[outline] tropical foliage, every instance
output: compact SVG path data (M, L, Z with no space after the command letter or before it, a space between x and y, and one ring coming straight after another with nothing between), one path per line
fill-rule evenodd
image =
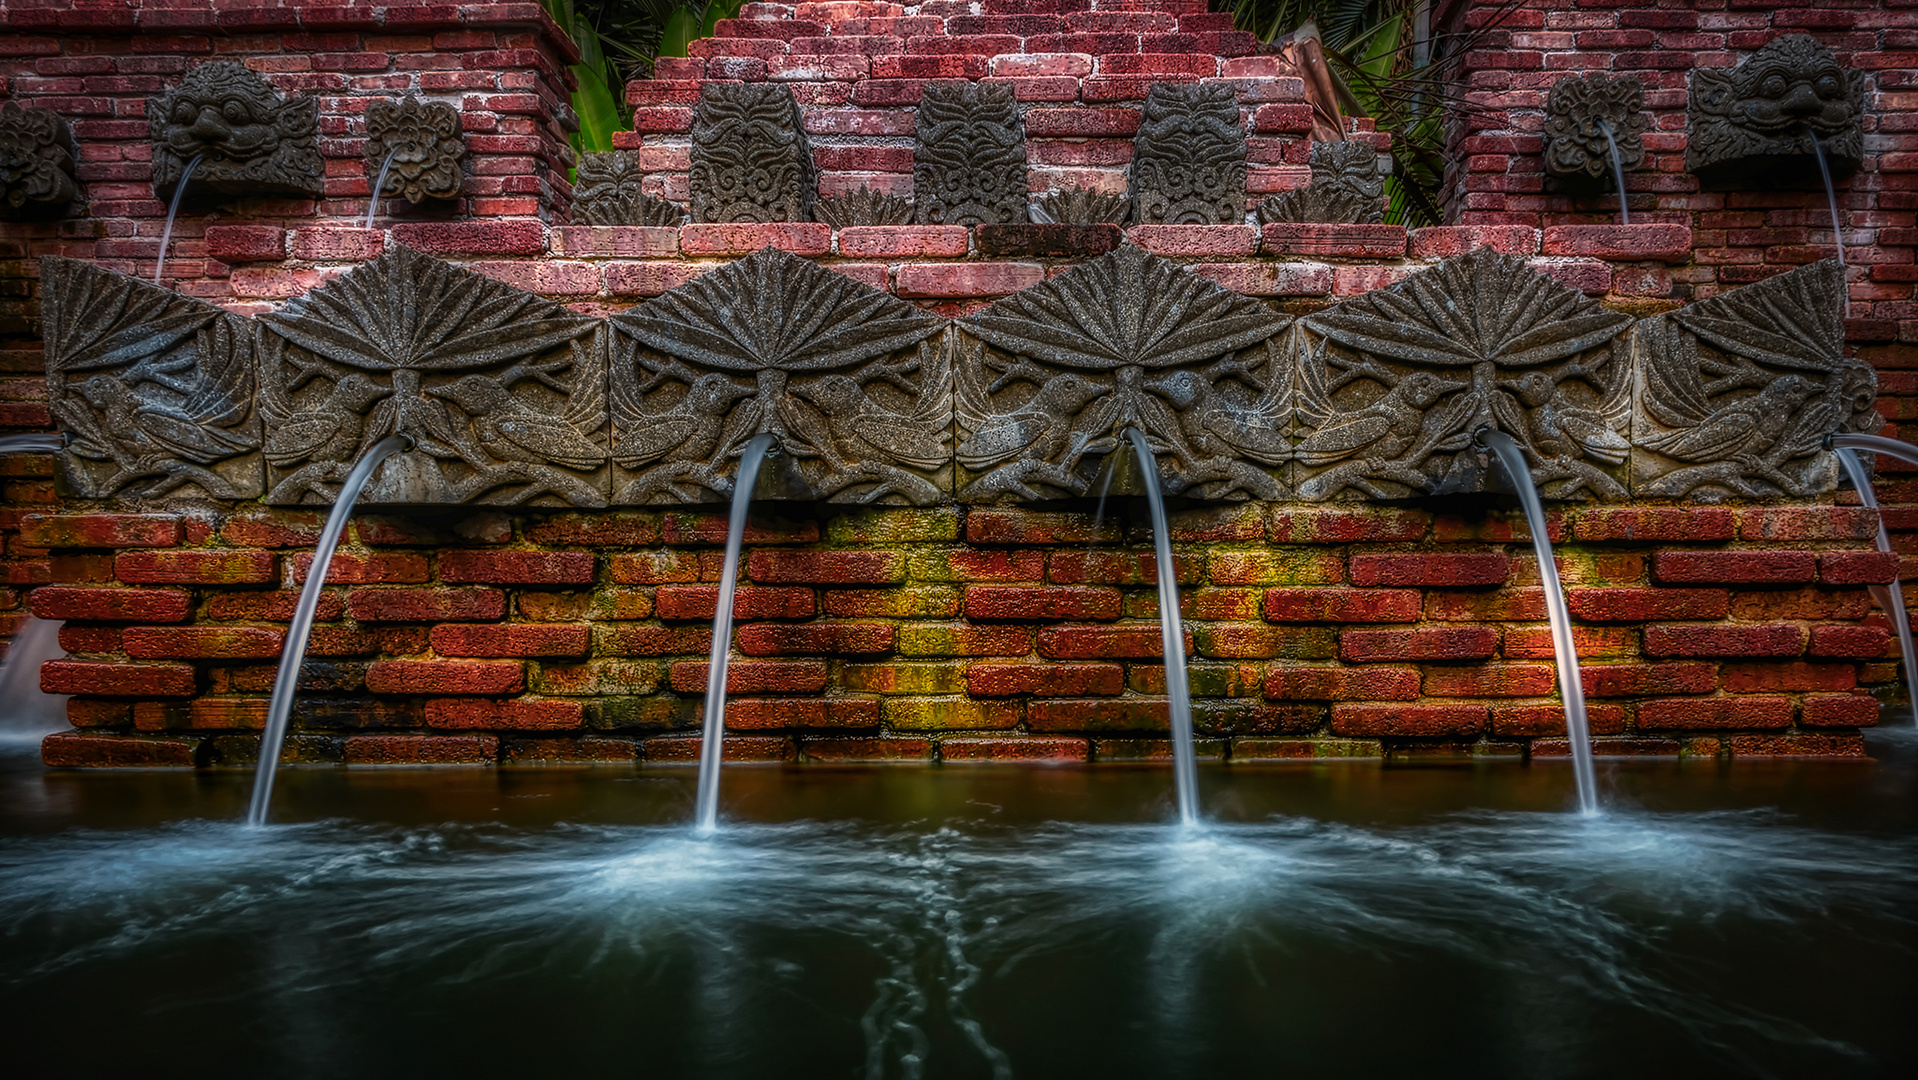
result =
M578 151L612 150L612 133L629 127L630 111L625 104L624 84L628 79L649 77L655 58L685 56L691 41L712 35L718 20L733 17L745 0L709 0L703 3L684 0L541 0L546 10L581 50L581 62L572 69L580 84L572 103L581 125L572 142Z

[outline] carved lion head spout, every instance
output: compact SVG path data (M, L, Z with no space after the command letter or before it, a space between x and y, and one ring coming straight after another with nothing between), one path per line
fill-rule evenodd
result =
M312 97L284 99L260 75L233 61L213 61L193 69L179 87L163 97L147 99L147 112L153 145L155 195L170 199L188 162L201 157L190 186L235 196L273 194L316 196L322 192L323 168L318 151L317 130L318 101Z
M1862 154L1863 72L1841 68L1831 51L1807 34L1776 38L1733 69L1696 69L1692 74L1688 166L1694 171L1708 171L1734 165L1783 164L1794 158L1810 159L1814 152L1813 138L1834 168L1855 168Z

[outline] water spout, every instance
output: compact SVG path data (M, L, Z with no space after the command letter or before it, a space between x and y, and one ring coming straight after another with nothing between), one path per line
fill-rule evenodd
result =
M719 780L722 752L727 675L738 564L749 505L763 459L777 443L776 436L764 432L751 439L743 448L734 486L725 551L716 603L698 775L695 832L708 835L717 829Z
M255 780L249 804L248 824L266 824L274 779L298 687L299 676L306 648L335 549L363 488L380 465L393 454L413 447L412 438L396 433L379 441L362 456L346 477L315 548L307 576L286 635L261 742Z
M1538 563L1555 650L1557 670L1577 786L1580 811L1589 817L1599 813L1589 725L1569 614L1557 571L1542 506L1520 447L1507 433L1483 427L1474 434L1474 441L1495 454L1522 502Z
M388 151L382 163L370 195L364 222L364 228L372 229L378 205L390 167L398 150L397 146Z
M1137 427L1128 427L1125 432L1145 476L1145 489L1154 532L1161 633L1172 736L1177 800L1181 824L1189 827L1199 823L1196 756L1176 572L1156 461L1144 434Z
M1629 210L1627 203L1625 179L1621 159L1612 129L1609 123L1601 117L1595 121L1607 140L1617 187L1621 225L1630 226Z
M1836 202L1834 182L1818 136L1814 131L1808 134L1817 164L1827 192L1829 209L1834 236L1834 245L1841 276L1841 295L1844 305L1844 314L1848 317L1850 313L1848 287L1845 283L1846 262L1840 216Z
M161 286L173 226L184 195L195 170L202 160L204 155L195 155L184 167L172 197L162 234L153 281L154 285Z
M0 437L0 455L19 453L43 453L56 452L64 448L64 437L57 433L24 433Z
M1878 505L1862 455L1865 451L1881 453L1918 466L1918 448L1908 443L1877 436L1857 434L1838 434L1830 437L1828 443L1834 450L1865 507L1878 512ZM1918 659L1900 582L1895 576L1888 586L1871 586L1872 593L1892 622L1900 643L1902 663L1913 711L1914 726L1918 726ZM1876 540L1877 550L1888 553L1892 550L1881 515Z
M46 693L40 689L39 672L45 662L66 656L58 641L60 622L41 619L28 615L9 643L5 659L0 665L0 743L37 738L66 728L65 696Z

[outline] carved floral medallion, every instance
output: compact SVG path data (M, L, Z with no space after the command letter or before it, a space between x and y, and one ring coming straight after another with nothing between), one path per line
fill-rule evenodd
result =
M376 101L368 107L366 117L367 137L365 162L368 178L377 182L385 165L385 185L379 196L403 197L415 205L430 199L449 200L458 197L463 179L461 165L466 155L458 109L444 102L427 102L412 95L396 100Z
M0 105L0 217L17 220L65 216L80 193L74 173L77 148L68 124L51 110L23 108L11 102Z
M236 197L274 195L317 197L323 193L324 169L318 146L318 97L284 98L261 76L235 61L212 61L191 69L182 84L163 96L147 99L146 113L152 142L153 186L157 199L170 200L188 162L201 157L188 186L194 191L205 190Z
M1155 83L1150 87L1137 134L1129 177L1135 224L1187 224L1210 225L1242 223L1246 210L1246 144L1235 87L1229 83Z
M919 104L915 133L913 203L916 223L926 225L1023 224L1027 219L1028 190L1025 141L1012 85L959 83L928 85Z
M693 222L810 222L818 179L797 102L783 83L719 83L703 83L693 119L689 176Z
M1644 86L1638 79L1627 76L1612 77L1597 73L1564 77L1553 86L1547 101L1544 134L1544 160L1546 171L1552 175L1593 180L1612 176L1611 146L1616 145L1620 168L1629 173L1641 165L1644 157L1643 133L1650 128L1651 118L1644 110Z

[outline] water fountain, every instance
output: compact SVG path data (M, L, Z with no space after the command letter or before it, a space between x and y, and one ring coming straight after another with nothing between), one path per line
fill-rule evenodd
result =
M1154 534L1158 599L1167 697L1172 736L1177 805L1182 826L1198 825L1200 812L1197 790L1196 756L1176 568L1170 543L1169 528L1156 459L1142 430L1128 426L1124 433L1140 466Z
M1838 262L1842 279L1846 265L1846 260L1841 220L1837 205L1833 177L1818 135L1808 129L1807 134L1828 198L1828 207L1834 235L1833 240L1835 256ZM1847 287L1842 293L1845 315L1850 315L1849 291Z
M22 433L0 437L0 455L19 453L52 453L61 450L65 443L65 437L58 433Z
M400 146L394 146L385 155L370 193L363 228L372 229L377 210L390 168L400 150Z
M1621 225L1627 226L1631 225L1628 205L1624 171L1616 139L1611 124L1601 117L1596 119L1596 124L1605 137L1615 178L1617 190Z
M163 274L174 223L185 193L196 169L203 159L203 155L196 155L186 162L171 199L157 255L153 281L154 285L163 287Z
M1864 453L1880 453L1918 466L1918 446L1879 436L1859 434L1843 434L1830 437L1827 444L1835 451L1863 505L1876 512L1879 508L1870 479L1869 471L1862 457ZM1872 593L1892 623L1900 644L1902 665L1913 712L1914 725L1918 727L1918 649L1914 649L1913 636L1900 582L1895 576L1888 585L1872 587ZM1875 542L1878 551L1889 553L1893 550L1881 515Z

